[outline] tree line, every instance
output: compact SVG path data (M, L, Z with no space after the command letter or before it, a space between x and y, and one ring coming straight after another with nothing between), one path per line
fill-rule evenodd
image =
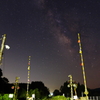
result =
M60 90L56 89L55 89L53 93L54 95L55 96L60 95L64 95L66 97L71 97L71 90L69 86L68 88L69 82L70 81L68 81L64 82L64 83L60 88ZM85 90L85 89L84 85L79 83L74 83L78 85L77 86L76 91L74 87L73 88L73 95L77 95L79 97L85 96L84 92ZM100 88L93 89L87 88L88 92L89 92L88 96L100 96Z
M35 99L42 99L48 97L48 96L50 93L49 94L49 89L45 86L43 82L39 81L31 81L33 82L29 83L29 90L28 88L29 97L32 97L32 94L35 94ZM8 94L12 94L10 93L14 94L15 87L15 83L9 83L9 80L5 77L3 77L2 69L0 69L0 93L1 95ZM16 90L17 88L16 93L18 100L26 100L27 88L27 83L18 83L16 88Z
M32 81L29 85L29 90L28 92L30 97L33 95L31 94L35 94L35 99L37 100L45 98L48 98L50 93L49 88L46 87L43 82L39 81ZM5 77L3 77L2 69L0 69L0 93L1 95L8 94L12 93L12 94L14 93L15 85L14 83L9 83L9 80ZM60 95L64 95L66 97L70 97L71 93L70 91L70 87L68 87L69 83L69 81L66 81L62 86L61 85L59 90L57 89L54 90L53 95L54 96ZM27 89L27 83L18 83L18 85L16 93L18 100L24 100L26 99ZM74 83L77 84L77 87L76 90L73 86L73 94L76 95L76 93L78 97L85 96L84 93L85 90L83 89L85 89L83 84L78 83ZM88 87L89 96L100 96L100 89L89 89Z

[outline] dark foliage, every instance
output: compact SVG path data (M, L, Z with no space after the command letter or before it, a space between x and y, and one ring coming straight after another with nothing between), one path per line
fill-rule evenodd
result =
M70 87L68 87L69 82L67 81L63 84L64 85L60 87L60 89L61 93L65 95L67 97L69 97L71 93L70 94L70 90L71 92ZM77 83L77 90L76 88L77 95L78 97L85 96L84 92L85 90L85 88L83 84ZM100 88L95 89L91 89L87 88L87 89L89 93L88 95L91 96L100 96ZM73 90L73 94L75 94L74 88Z
M55 89L53 93L53 96L56 96L61 95L60 91L57 89Z
M14 87L14 84L9 83L9 80L5 77L1 77L3 76L2 69L0 69L0 94L3 94L1 95L5 94L14 93L14 88L11 87ZM49 89L45 86L43 82L39 81L35 81L35 82L32 81L30 85L29 83L29 91L32 90L32 91L37 90L37 92L41 93L39 95L41 96L40 100L41 99L44 97L48 97L49 93ZM55 89L53 93L55 97L56 96L59 95L63 95L63 93L66 97L70 97L70 87L68 87L69 82L67 81L60 87L60 91L56 89ZM26 98L27 84L28 83L20 83L18 84L19 88L18 90L17 88L18 94L17 96L19 100L25 100ZM85 89L83 84L77 83L77 87L76 91L79 98L80 97L82 96L82 92L84 94ZM89 89L88 87L89 96L100 96L100 88L94 89ZM75 92L73 88L73 92L75 95Z
M44 85L45 84L40 81L34 81L36 82L32 82L30 85L30 89L34 89L33 90L37 88L41 91L42 91L42 95L47 96L49 95L49 89Z
M70 95L70 88L68 86L69 82L67 81L63 84L64 85L60 87L60 89L61 93L65 95L67 97L71 96Z
M2 70L0 67L0 79L3 75Z

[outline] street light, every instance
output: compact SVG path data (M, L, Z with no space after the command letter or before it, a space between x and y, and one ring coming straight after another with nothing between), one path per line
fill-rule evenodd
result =
M5 47L8 51L10 48L10 46L9 45L5 45Z

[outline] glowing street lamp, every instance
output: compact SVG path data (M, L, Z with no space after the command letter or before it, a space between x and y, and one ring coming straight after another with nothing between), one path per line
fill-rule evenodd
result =
M10 48L10 46L9 45L5 45L5 48L9 50Z

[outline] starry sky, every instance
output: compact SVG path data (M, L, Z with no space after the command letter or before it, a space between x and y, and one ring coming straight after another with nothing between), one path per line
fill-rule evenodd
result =
M54 91L55 89L59 89L61 85L68 80L69 80L68 75L71 74L76 82L81 82L79 83L83 84L83 80L82 69L80 65L81 60L80 62L79 47L77 41L77 34L80 33L81 35L81 39L83 55L87 82L87 87L92 89L100 87L100 52L99 54L100 48L100 12L100 1L98 0L42 0L1 0L0 3L0 36L2 39L2 35L5 34L7 35L6 42L5 44L9 45L10 49L8 50L4 49L3 61L3 65L1 67L3 71L3 76L7 77L8 78L10 83L15 82L15 78L16 76L20 77L19 83L26 83L27 81L27 72L28 60L28 56L31 56L31 60L30 81L41 81L48 87L50 91Z

